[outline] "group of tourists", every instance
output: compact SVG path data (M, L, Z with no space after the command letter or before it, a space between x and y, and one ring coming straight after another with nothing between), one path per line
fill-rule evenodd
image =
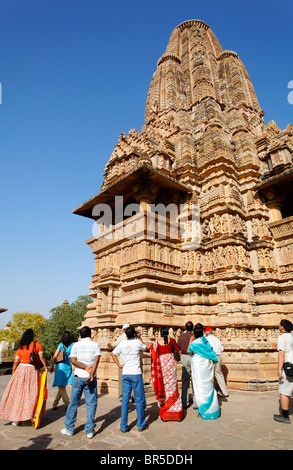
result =
M191 406L198 411L198 416L204 419L214 420L220 417L220 409L217 392L215 388L215 378L222 395L226 398L229 394L221 368L221 357L223 347L219 339L214 335L211 327L204 328L201 323L187 322L177 342L169 336L168 327L161 327L160 337L151 344L145 344L139 332L128 324L123 325L123 332L113 345L107 344L112 351L112 357L121 372L119 376L119 397L121 401L121 419L120 428L121 432L128 432L128 409L131 398L135 403L137 418L137 428L140 433L148 428L145 417L146 402L141 363L141 352L151 352L151 375L160 418L164 421L182 421L185 417L187 408ZM59 387L52 408L56 409L61 398L66 406L65 427L60 432L65 435L73 435L81 396L84 393L87 414L85 426L85 431L88 438L92 438L94 434L97 403L97 385L96 372L101 356L101 351L97 342L91 340L91 329L86 326L80 329L80 341L72 344L69 331L64 333L53 357L50 372L55 372L53 387ZM31 355L34 350L39 357L42 366L47 372L47 366L40 343L34 340L33 330L29 329L23 335L13 363L12 376L0 401L0 420L10 420L12 425L28 422L34 422L39 395L40 377L39 369L31 364ZM293 364L293 324L287 320L282 320L279 325L280 335L278 339L278 371L281 413L273 416L276 421L290 424L289 411L289 400L293 392L293 378L285 373L287 363ZM177 380L177 362L181 352L182 388L180 397ZM72 385L70 399L66 390L67 385ZM192 400L188 392L191 383L193 393Z

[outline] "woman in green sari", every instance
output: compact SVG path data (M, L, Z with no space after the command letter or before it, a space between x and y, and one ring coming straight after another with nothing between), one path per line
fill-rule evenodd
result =
M191 366L192 364L192 376L193 388L197 405L198 405L198 413L203 419L216 420L220 415L220 409L216 392L214 386L212 360L213 364L218 362L216 354L203 333L203 328L201 324L197 324L193 331L195 339L189 346L188 352L192 355Z

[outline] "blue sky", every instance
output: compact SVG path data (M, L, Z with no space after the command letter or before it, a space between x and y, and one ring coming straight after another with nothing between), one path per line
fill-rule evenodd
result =
M267 122L272 119L283 129L293 121L293 105L288 102L288 82L293 79L292 29L293 9L291 0L258 0L242 2L227 0L176 0L122 1L104 2L93 0L0 0L0 80L2 92L0 111L1 204L0 223L0 306L9 310L0 316L1 329L16 311L38 312L48 318L51 309L67 299L72 302L80 295L89 293L89 286L94 269L94 257L84 241L91 237L92 221L72 214L72 210L98 192L102 183L104 169L121 132L142 128L147 92L157 61L165 50L173 29L183 21L194 18L203 20L210 26L224 48L236 51L246 67L251 78Z

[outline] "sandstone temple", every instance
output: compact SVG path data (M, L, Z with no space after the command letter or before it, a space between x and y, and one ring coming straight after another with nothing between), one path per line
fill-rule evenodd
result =
M274 121L266 123L247 70L236 52L223 49L209 26L201 20L189 20L176 27L170 37L166 50L158 61L147 95L144 126L140 132L132 128L127 135L121 134L105 168L104 179L99 193L77 208L72 213L96 220L100 228L87 242L95 257L95 270L90 287L94 302L90 304L83 324L90 326L101 347L103 356L99 369L100 391L117 393L118 369L112 361L107 344L118 337L124 322L139 327L146 342L152 342L158 337L161 326L167 325L176 340L187 320L213 326L225 349L221 358L229 389L262 391L277 389L277 357L276 346L279 322L282 318L293 319L293 130L291 123L282 131ZM146 391L151 393L150 357L143 358L143 369Z

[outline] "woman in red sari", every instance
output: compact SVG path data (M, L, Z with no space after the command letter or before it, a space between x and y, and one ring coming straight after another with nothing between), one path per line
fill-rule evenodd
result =
M152 361L151 368L153 386L159 406L159 415L163 421L180 421L184 419L185 415L182 404L181 399L179 395L177 381L177 363L174 356L174 350L180 351L175 339L169 338L168 327L161 327L161 338L155 341L150 348Z

